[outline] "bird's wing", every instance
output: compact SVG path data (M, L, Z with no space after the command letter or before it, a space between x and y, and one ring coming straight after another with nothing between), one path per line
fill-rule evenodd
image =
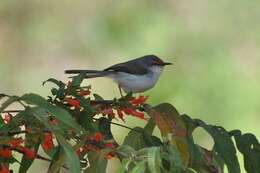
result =
M109 67L103 70L106 71L123 72L132 74L143 75L148 73L147 67L146 69L143 65L140 65L140 64L133 61L128 61L128 62L117 64Z

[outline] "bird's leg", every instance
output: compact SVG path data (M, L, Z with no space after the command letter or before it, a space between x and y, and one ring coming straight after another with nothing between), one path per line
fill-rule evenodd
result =
M119 83L118 86L120 93L121 97L123 97L121 85Z

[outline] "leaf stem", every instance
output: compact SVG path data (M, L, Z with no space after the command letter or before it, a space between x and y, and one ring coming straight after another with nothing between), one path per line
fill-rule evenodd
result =
M143 135L143 132L132 128L118 123L112 122L108 122L111 124L125 128L131 130L135 131L139 133L142 133ZM100 120L97 118L92 118L95 120Z
M24 110L6 110L8 111L3 111L0 113L18 113Z

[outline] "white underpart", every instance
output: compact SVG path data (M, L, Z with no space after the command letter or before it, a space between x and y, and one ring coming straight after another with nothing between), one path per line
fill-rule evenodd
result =
M131 92L136 93L143 92L153 87L156 83L163 69L163 67L159 66L152 66L149 73L145 75L136 75L130 74L123 72L119 72L115 74L114 74L107 76L111 78L117 83L118 83L125 92Z

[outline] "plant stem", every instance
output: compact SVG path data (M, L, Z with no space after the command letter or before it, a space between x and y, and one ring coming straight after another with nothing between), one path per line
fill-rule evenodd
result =
M108 122L111 124L125 128L131 130L135 131L139 133L142 133L143 135L143 132L132 128L118 123L112 122ZM92 118L95 120L100 120L97 118Z
M5 111L0 112L2 113L17 113L22 111L24 110L9 110Z

